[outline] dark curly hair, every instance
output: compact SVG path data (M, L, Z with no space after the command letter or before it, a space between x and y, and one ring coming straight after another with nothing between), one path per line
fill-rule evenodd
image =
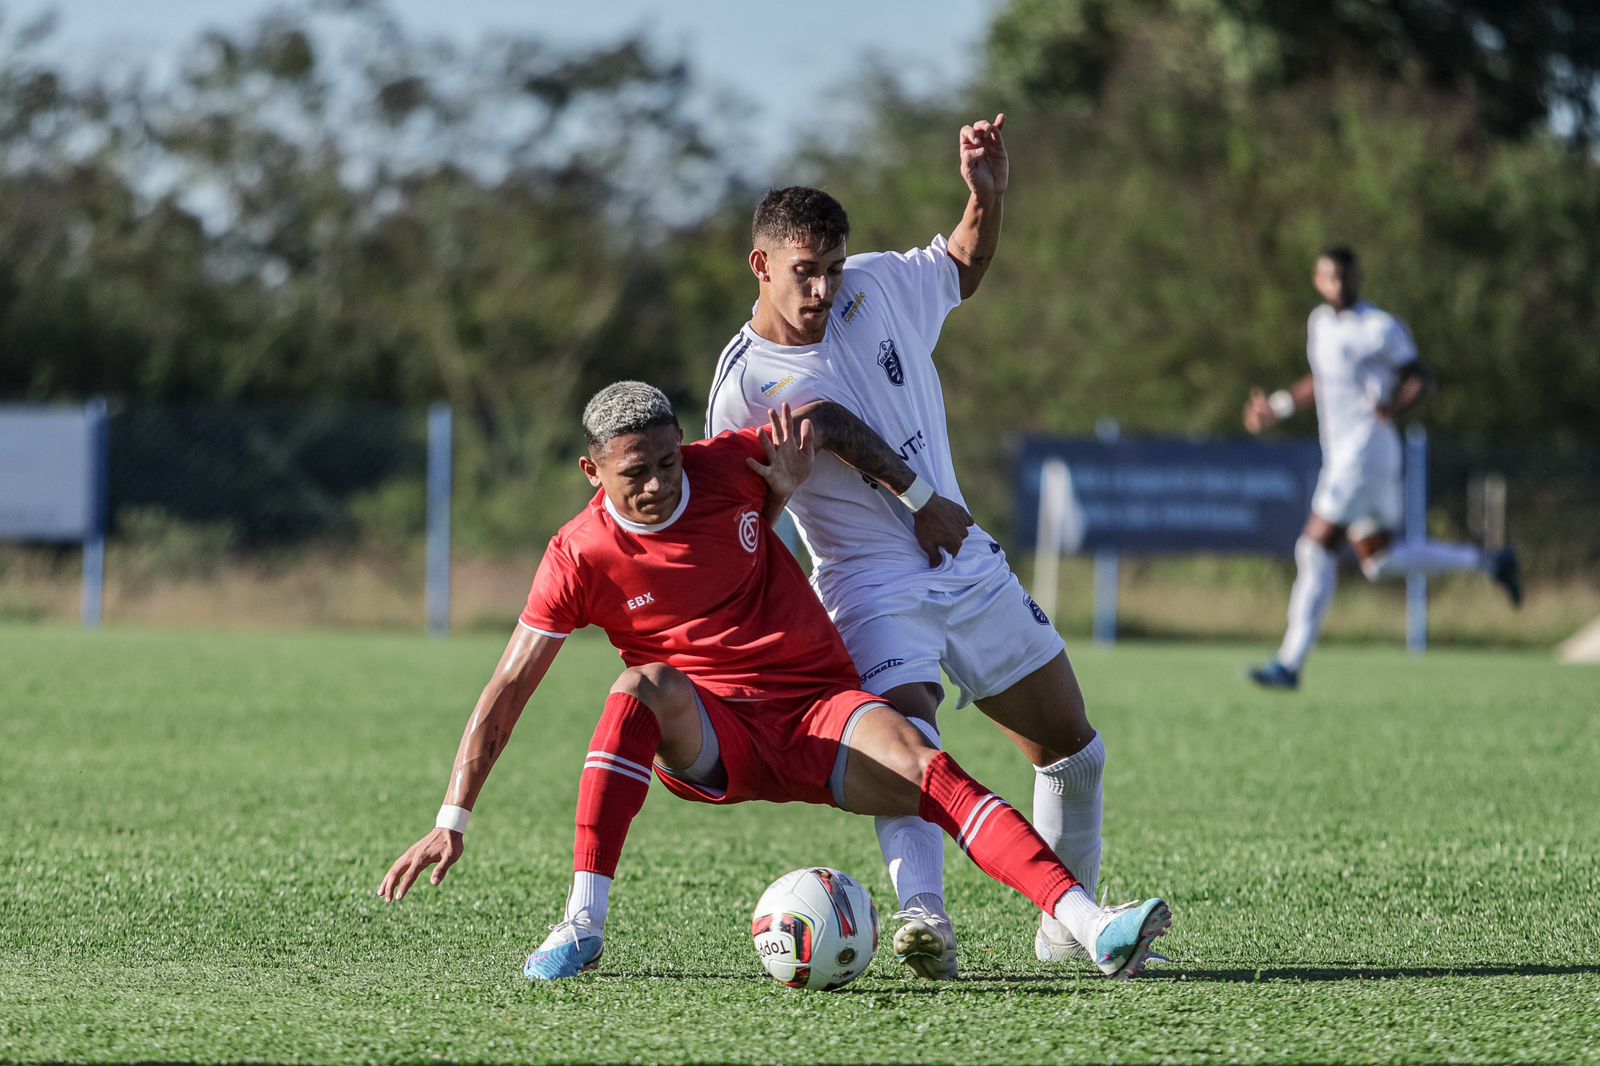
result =
M818 189L802 186L771 189L755 210L752 226L752 244L759 245L765 240L783 245L794 244L810 245L819 251L831 250L848 240L850 225L845 209L832 196Z

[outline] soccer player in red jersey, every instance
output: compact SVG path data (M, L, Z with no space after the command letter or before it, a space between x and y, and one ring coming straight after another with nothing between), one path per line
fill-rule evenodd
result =
M631 821L644 804L652 770L674 795L714 805L752 800L828 804L861 814L916 814L942 827L987 874L1017 890L1073 930L1106 974L1129 977L1143 966L1151 941L1171 924L1167 905L1154 898L1135 908L1099 908L1021 815L973 779L880 697L859 690L853 661L794 559L770 525L812 466L810 424L796 426L786 405L766 428L725 433L687 446L667 397L642 382L620 382L596 394L583 413L589 452L579 464L598 492L585 509L551 538L519 623L464 732L436 827L392 864L378 891L388 902L399 900L428 866L437 885L462 854L468 815L520 715L570 632L592 623L605 631L627 665L607 699L580 777L573 879L565 916L524 966L530 980L561 979L595 968L601 955L611 886Z

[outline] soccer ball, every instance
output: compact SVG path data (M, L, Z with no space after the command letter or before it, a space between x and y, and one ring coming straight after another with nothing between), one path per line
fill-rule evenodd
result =
M839 871L821 866L793 871L779 878L763 893L754 912L751 930L758 957L767 974L790 987L826 990L839 989L859 977L871 963L878 945L878 914L866 889L857 881Z

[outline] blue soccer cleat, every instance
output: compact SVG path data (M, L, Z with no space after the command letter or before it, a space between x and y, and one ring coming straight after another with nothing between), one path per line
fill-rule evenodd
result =
M1115 979L1126 979L1137 975L1151 956L1150 948L1153 941L1166 933L1172 923L1172 915L1166 903L1157 897L1140 902L1136 901L1104 910L1095 925L1089 949L1090 957L1103 973Z
M585 913L577 917L550 926L550 932L543 944L527 958L524 968L524 977L534 981L551 981L575 977L581 973L597 969L603 950L603 934L595 930Z
M1290 691L1298 689L1298 672L1291 670L1275 659L1264 666L1252 668L1247 671L1247 677L1258 686L1263 688Z

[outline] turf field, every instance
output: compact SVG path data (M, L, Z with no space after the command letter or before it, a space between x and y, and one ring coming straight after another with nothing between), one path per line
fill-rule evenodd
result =
M579 636L559 660L481 799L464 858L445 884L386 907L374 893L388 862L431 825L462 723L503 642L485 637L183 635L0 627L0 789L10 802L0 833L0 1060L975 1062L1166 1061L1600 1061L1600 669L1555 666L1545 655L1330 649L1318 654L1299 695L1258 694L1239 681L1239 669L1262 649L1135 645L1075 652L1094 720L1108 738L1106 887L1113 900L1164 893L1178 921L1162 944L1175 963L1127 985L1035 962L1031 907L950 854L951 906L962 936L963 981L947 987L916 982L886 955L842 993L794 993L761 977L747 934L751 906L771 878L798 865L833 864L865 880L886 913L894 902L867 823L834 811L791 807L696 808L654 788L623 858L602 972L549 987L524 983L519 963L558 914L568 878L575 780L598 701L619 667L608 645ZM1032 775L996 731L970 712L946 712L948 745L979 778L1028 809Z

